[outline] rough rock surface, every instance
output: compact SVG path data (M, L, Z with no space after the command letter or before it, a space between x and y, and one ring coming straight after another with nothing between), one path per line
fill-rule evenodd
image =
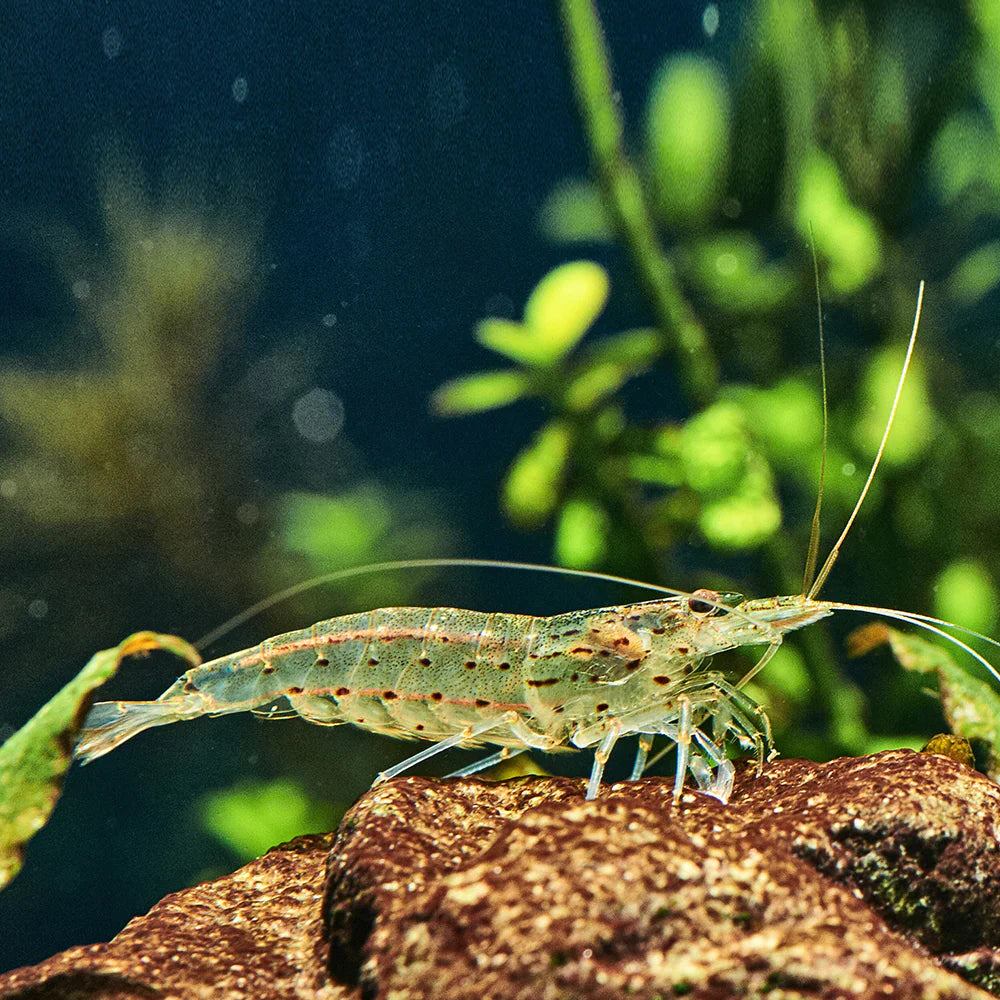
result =
M37 966L0 976L0 997L315 997L360 1000L424 998L597 998L690 996L987 998L969 979L996 990L1000 962L1000 787L944 756L894 751L824 764L784 760L768 765L760 779L744 769L729 806L692 792L674 806L668 781L654 779L605 787L598 801L584 802L579 781L527 778L500 784L403 779L377 787L353 807L335 838L299 838L226 878L169 896L106 945L71 949Z

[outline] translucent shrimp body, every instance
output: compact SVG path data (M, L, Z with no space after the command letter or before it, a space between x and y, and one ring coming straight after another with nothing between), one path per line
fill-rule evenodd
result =
M596 795L610 749L621 736L664 734L679 743L677 793L689 768L704 789L726 800L732 783L732 768L718 743L729 733L756 750L760 762L771 746L766 716L738 687L739 679L702 668L708 656L743 645L764 643L775 649L784 633L831 613L822 602L779 598L733 606L737 596L701 591L693 595L546 617L477 612L447 608L388 608L328 620L188 670L154 702L103 702L92 707L76 755L84 762L95 759L144 729L201 716L250 711L270 718L294 712L311 722L328 725L350 723L383 735L430 740L435 745L382 775L387 778L446 748L487 743L504 748L487 762L530 748L597 747L587 796ZM641 741L636 770L640 774L650 740ZM712 739L699 726L709 715L715 723Z

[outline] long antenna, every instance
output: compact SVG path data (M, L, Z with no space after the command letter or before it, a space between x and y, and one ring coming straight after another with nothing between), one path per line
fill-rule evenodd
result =
M807 594L811 589L817 563L821 529L821 508L824 489L828 439L828 399L825 357L825 344L821 296L819 267L813 231L810 223L810 245L813 263L817 303L822 395L822 438L821 461L817 499L813 515L803 576L802 593Z
M879 465L892 427L913 352L920 321L925 283L922 279L919 285L914 321L902 369L883 435L869 474L856 504L841 534L834 545L811 587L805 595L810 600L815 597L826 580L839 554L840 548L851 528L867 495Z

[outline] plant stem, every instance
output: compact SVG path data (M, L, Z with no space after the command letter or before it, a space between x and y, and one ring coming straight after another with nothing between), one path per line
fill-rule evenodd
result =
M677 351L682 382L692 402L703 405L714 398L718 383L718 366L703 327L683 295L673 267L662 246L646 202L642 184L624 149L624 129L612 80L608 53L598 13L592 0L556 0L577 105L593 165L607 207L652 306L658 326L669 346Z

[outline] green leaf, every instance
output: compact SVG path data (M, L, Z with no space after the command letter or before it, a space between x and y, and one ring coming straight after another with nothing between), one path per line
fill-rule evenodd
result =
M546 198L539 215L539 226L544 236L553 242L566 243L582 242L595 243L611 243L614 237L614 231L610 222L599 191L592 181L580 179L568 179L558 184Z
M658 209L663 219L671 223L694 224L705 218L717 204L723 192L728 172L729 154L729 98L726 80L716 63L700 56L680 55L668 58L659 71L652 87L646 121L646 147L651 178Z
M524 322L536 340L544 363L554 362L571 350L602 312L610 291L610 282L606 271L597 264L589 261L576 261L561 265L543 277L531 294L525 306Z
M971 252L960 261L948 279L948 291L959 306L968 307L978 302L1000 283L1000 240L985 243Z
M243 862L258 857L277 844L307 833L326 832L334 828L345 810L332 804L315 802L294 782L284 779L271 781L244 782L232 788L207 794L201 798L198 807L204 828Z
M981 112L964 110L949 117L935 135L929 160L931 178L945 204L955 200L969 189L978 185L995 196L1000 188L996 151L996 138Z
M859 629L852 638L852 653L862 652L881 642L888 641L896 659L904 668L920 673L936 673L938 681L938 693L946 720L954 733L972 742L980 741L986 748L986 773L995 781L1000 781L1000 696L993 685L970 675L966 670L956 664L949 654L929 641L878 624Z
M531 331L522 324L512 320L497 318L487 318L478 323L474 332L474 337L480 344L521 364L530 366L547 363L548 355L543 344L539 343Z
M819 254L829 263L828 280L837 294L851 294L867 284L881 269L882 247L878 230L871 217L850 200L835 162L821 152L813 151L800 172L795 224L806 239L813 235Z
M600 564L607 552L610 523L606 511L593 500L582 498L572 498L566 502L561 510L555 538L555 555L558 564L574 568L591 568Z
M996 610L998 601L997 589L988 570L980 561L972 559L959 559L950 563L938 576L934 585L934 612L937 617L983 633L992 633L997 622Z
M745 473L749 443L746 431L746 423L744 411L735 402L719 402L688 420L681 431L680 444L680 458L684 467L686 480L695 492L716 494L732 490Z
M885 466L905 466L911 464L932 445L935 431L935 415L930 402L925 369L919 355L913 354L891 433L882 459ZM854 440L873 456L883 435L885 424L897 386L904 355L903 347L890 347L879 352L868 365L862 379L863 406L854 431Z
M669 487L675 487L681 485L684 481L683 469L677 459L661 455L633 454L626 457L625 466L628 477L638 482Z
M801 705L806 704L813 695L813 681L801 653L790 645L785 644L778 649L767 666L763 679L767 686L780 694L790 702Z
M505 406L527 395L530 389L530 381L524 372L511 369L483 372L461 377L448 381L434 392L431 398L431 410L438 415L451 416L482 412Z
M564 400L568 408L576 412L586 412L622 387L627 380L647 370L663 351L660 336L654 330L633 330L609 337L594 345L577 366L577 371L564 390Z
M514 522L525 527L537 527L549 517L558 502L560 485L571 444L571 432L569 426L560 421L552 421L539 430L530 444L517 455L508 472L503 488L503 507Z
M773 494L747 491L708 502L704 505L699 516L699 526L706 540L716 548L727 551L746 551L758 547L774 535L781 525L781 510Z
M772 263L767 260L760 244L750 233L732 232L719 234L697 242L692 249L692 277L712 301L730 310L752 313L760 313L774 310L790 301L798 292L797 280L790 267L780 262Z
M298 492L287 492L279 497L278 516L279 532L284 549L302 554L319 564L334 567L356 565L367 561L379 542L388 534L395 516L387 499L378 486L362 483L351 491L335 496Z
M123 658L156 649L164 649L184 658L194 666L201 661L197 653L186 641L173 636L140 631L115 647L96 653L78 675L65 686L22 727L0 747L0 887L6 885L21 869L24 846L46 823L61 793L62 780L71 763L77 736L92 699L92 692L114 674Z
M771 456L790 464L800 465L804 455L819 454L822 441L822 412L818 386L809 387L799 378L786 378L768 389L741 386L729 388L728 392L745 410L749 424L753 427L755 439L761 442Z

